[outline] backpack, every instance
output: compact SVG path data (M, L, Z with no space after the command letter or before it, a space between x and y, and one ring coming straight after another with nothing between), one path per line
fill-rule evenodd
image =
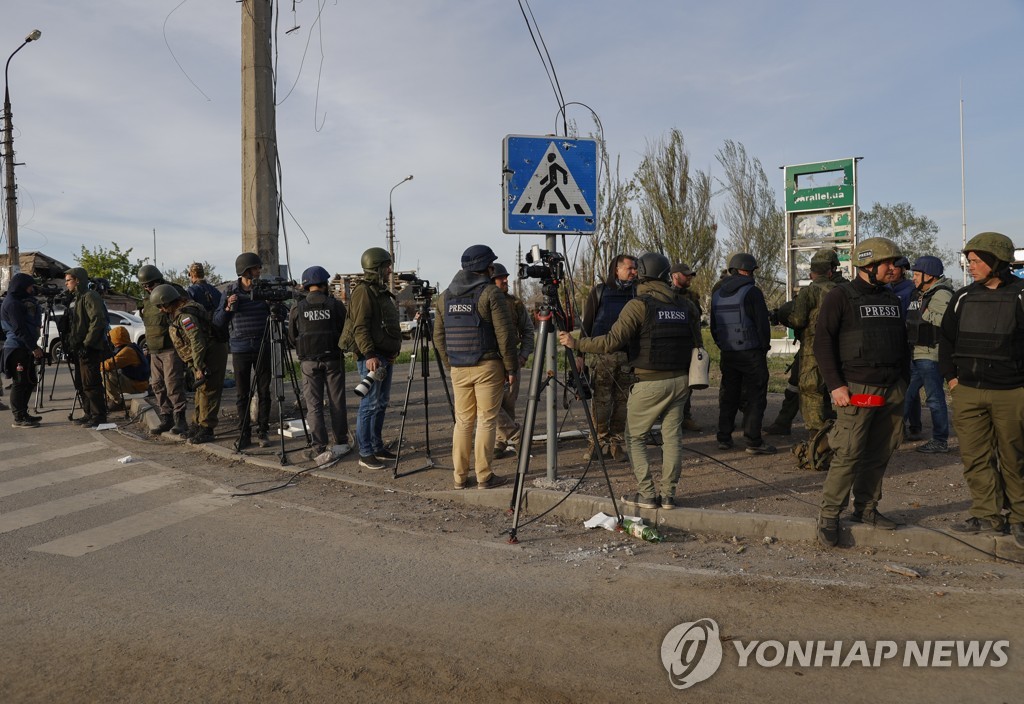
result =
M807 440L799 442L790 449L796 459L798 467L810 471L828 471L830 464L835 452L828 444L828 434L834 426L834 420L827 420L821 429L817 431Z

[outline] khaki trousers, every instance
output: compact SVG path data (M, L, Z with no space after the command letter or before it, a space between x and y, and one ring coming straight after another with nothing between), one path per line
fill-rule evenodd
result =
M471 453L475 459L474 466L478 483L487 482L491 476L491 465L495 443L497 415L502 402L506 377L502 360L485 360L472 367L452 367L451 371L456 419L453 436L453 452L454 475L456 483L464 483L469 475Z

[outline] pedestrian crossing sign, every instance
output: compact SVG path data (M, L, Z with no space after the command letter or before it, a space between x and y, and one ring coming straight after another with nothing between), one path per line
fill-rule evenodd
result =
M507 135L503 143L503 232L511 234L593 234L596 230L597 196L597 141L592 139L572 139L549 136Z

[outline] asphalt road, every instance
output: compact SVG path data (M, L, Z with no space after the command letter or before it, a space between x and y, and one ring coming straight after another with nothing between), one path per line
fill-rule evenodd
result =
M307 477L288 490L251 497L231 497L240 485L259 480L250 489L278 484L284 475L190 450L68 425L66 401L36 430L16 430L0 415L0 630L4 647L0 702L132 702L492 701L539 702L814 701L1017 702L1024 671L1020 571L999 565L961 566L959 586L940 590L880 570L877 562L856 554L822 555L810 547L749 549L736 570L736 546L679 535L673 544L650 545L600 530L595 533L551 519L532 525L515 547L503 539L507 516L453 502L444 493L420 494ZM723 656L718 671L685 691L674 688L661 658L662 641L677 624L714 619ZM989 641L987 664L979 667L903 665L906 641ZM770 665L775 645L758 653L753 641L842 641L839 665ZM842 663L861 639L872 654L879 640L898 643L899 654L877 666ZM991 642L1002 640L1006 658L1001 664ZM779 568L804 563L803 574ZM752 648L745 668L740 649Z

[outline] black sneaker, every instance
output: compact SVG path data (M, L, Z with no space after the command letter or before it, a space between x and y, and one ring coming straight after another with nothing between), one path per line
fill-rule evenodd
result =
M91 416L86 415L81 417L73 419L71 422L77 425L87 425L92 424L93 420Z
M269 446L270 442L267 431L259 430L256 434L256 442L260 448L265 448Z
M732 441L718 441L717 445L718 449L723 450L731 450L734 446Z
M95 417L90 420L91 421L83 426L87 429L96 429L100 425L105 424L109 421L104 417Z
M768 455L777 453L777 448L766 443L762 443L761 445L753 446L749 446L744 449L746 453L754 455Z
M23 418L32 422L36 423L40 423L43 417L29 414L30 413L24 413Z
M964 523L952 525L950 529L955 532L969 534L1002 535L1005 531L1005 526L1001 523L997 524L987 520L983 520L975 517L970 517Z
M817 537L818 541L823 547L830 548L837 546L839 542L839 518L825 518L819 517L817 524Z
M360 455L358 463L361 467L373 470L385 469L385 465L374 455L370 455Z
M482 490L496 488L505 485L508 481L507 477L500 476L492 473L490 477L485 482L478 482L476 488Z
M382 449L374 452L375 457L379 460L393 460L397 459L397 455L391 452L386 449Z
M671 510L676 508L676 503L674 497L670 496L662 496L660 500L660 508L663 510Z
M202 444L213 441L214 439L214 433L209 427L200 427L198 431L188 439L188 443L193 445Z
M852 522L866 524L878 529L887 530L896 530L900 524L886 517L875 510L868 510L861 512L856 512L850 515L849 520Z
M640 508L653 509L657 509L660 507L660 503L657 497L646 498L641 496L637 493L631 494L622 497L622 502L627 505L634 506Z
M39 427L39 422L34 422L25 418L15 419L12 424L12 428L35 428Z

